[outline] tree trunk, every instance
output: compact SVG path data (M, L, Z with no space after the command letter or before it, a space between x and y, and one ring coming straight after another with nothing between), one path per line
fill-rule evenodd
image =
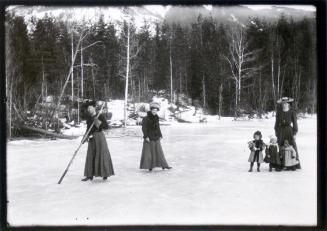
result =
M276 94L274 80L274 60L273 55L272 53L271 60L271 76L272 80L271 78L272 84L273 98L275 111L277 110L276 99Z
M72 103L74 100L74 68L72 69L71 78L71 87ZM74 46L73 41L73 33L72 31L71 40L71 60L72 64L70 65L74 66L74 49L73 44Z
M283 71L281 86L280 91L280 97L283 97L283 92L284 94L283 89L285 75L285 67Z
M83 50L82 41L81 43L80 55L81 61L80 59L81 65L81 99L85 98L84 97L84 88L83 81L84 83L83 68Z
M37 133L38 133L52 137L64 139L74 139L78 137L76 136L70 136L62 134L56 133L51 132L43 129L37 128L26 126L21 126L20 129L21 129L34 132Z
M95 79L93 66L93 62L90 64L92 64L91 69L92 76L93 90L93 95L94 101L96 99L95 90Z
M77 99L78 97L77 102L78 109L77 112L77 123L79 126L80 122L80 107L79 100L80 88L78 87L77 97L78 95Z
M173 78L172 74L173 76L172 69L172 61L171 46L171 37L170 39L170 58L169 56L170 60L170 95L171 97L170 102L172 105L173 101Z
M203 99L203 110L205 110L206 106L206 93L205 78L203 73L202 76L202 85Z
M280 98L281 97L280 92L280 77L281 67L281 63L280 63L281 61L279 56L278 62L278 66L277 79L277 98Z
M236 80L235 82L235 115L237 118L238 108L238 84Z
M43 54L42 57L42 82L41 87L42 101L41 99L42 103L45 98L44 92L45 84L45 76L44 69Z
M262 111L263 113L262 100L262 85L261 81L262 83L261 76L261 72L260 70L259 77L259 113L261 117Z
M128 29L127 40L127 44L126 65L126 69L125 86L125 92L124 109L124 125L126 128L127 114L127 109L128 91L128 86L129 74L130 56L130 24L128 21L127 31Z
M141 100L141 81L139 76L138 81L138 101L140 104Z
M218 111L219 119L221 119L222 104L223 100L222 95L223 87L222 82L219 87L219 98Z
M49 123L51 123L53 117L56 110L58 110L59 106L60 106L60 102L63 95L68 82L71 76L73 68L73 65L71 65L69 72L66 79L60 95L58 101L58 102L54 110L53 110L49 120ZM77 54L78 47L80 46L82 39L82 33L80 37L80 38L75 50L73 61L74 61L75 61ZM75 62L71 62L73 63Z
M23 86L24 90L23 97L23 110L26 111L27 111L27 103L26 88L26 83L24 80Z

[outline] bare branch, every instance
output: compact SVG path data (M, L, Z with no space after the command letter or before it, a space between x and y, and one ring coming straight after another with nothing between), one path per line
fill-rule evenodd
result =
M101 41L97 41L85 47L83 47L77 51L80 52L82 49L82 51L88 48L93 46L98 43L104 43Z

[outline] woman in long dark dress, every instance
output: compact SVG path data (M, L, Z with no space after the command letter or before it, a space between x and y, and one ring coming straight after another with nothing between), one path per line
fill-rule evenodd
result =
M88 137L88 146L85 166L84 173L85 178L81 180L84 181L93 180L93 177L103 177L103 180L106 180L109 176L114 175L114 171L109 150L107 144L103 131L104 130L108 129L108 125L106 119L101 113L97 119L96 116L96 112L94 106L90 105L87 109L89 115L87 119L87 130L89 129L94 121L94 125L91 130Z
M150 110L147 114L147 116L143 119L142 124L143 137L144 139L140 164L140 169L147 169L151 172L154 167L160 167L164 170L165 169L169 169L171 168L168 164L165 158L162 148L161 144L160 139L162 139L162 134L160 129L159 120L157 113L159 111L160 107L159 103L153 102L150 105Z
M283 147L285 140L288 140L289 144L292 145L296 152L296 160L300 161L299 160L299 156L296 143L296 135L298 131L297 116L295 111L290 108L290 103L293 102L293 99L286 97L284 97L277 101L277 103L282 105L281 109L277 110L276 116L276 120L274 130L275 128L275 133L279 147L279 151ZM296 165L296 169L301 169L301 167L300 163Z

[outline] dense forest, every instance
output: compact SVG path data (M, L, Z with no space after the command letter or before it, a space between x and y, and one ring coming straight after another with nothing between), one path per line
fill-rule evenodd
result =
M8 126L12 127L15 119L28 111L36 110L37 105L51 96L58 105L63 102L72 104L83 99L106 100L127 98L128 102L148 102L154 94L162 94L175 103L182 98L188 99L192 105L203 108L207 113L225 116L235 116L247 111L254 111L260 114L275 110L277 99L283 96L295 98L294 108L299 112L315 113L317 89L316 27L315 20L311 18L305 18L298 20L282 15L274 22L268 22L258 18L249 18L246 24L231 22L221 22L209 17L198 16L196 21L187 26L165 21L156 23L154 32L150 30L150 22L144 21L142 28L136 28L133 17L129 17L126 10L126 19L119 24L106 23L102 15L96 23L76 22L68 22L49 16L32 20L32 28L28 28L24 18L13 14L6 14L6 82Z

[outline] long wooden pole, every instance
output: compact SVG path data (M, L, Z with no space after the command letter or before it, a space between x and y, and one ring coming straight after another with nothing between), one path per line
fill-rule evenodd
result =
M58 184L60 184L67 173L69 169L80 148L83 144L85 140L88 136L90 132L94 125L94 121L87 131L85 135L84 135L82 140L81 141L81 142L78 147L74 153L72 157L60 179L58 182ZM101 114L105 104L104 102L97 116L95 117L98 118L100 114Z

